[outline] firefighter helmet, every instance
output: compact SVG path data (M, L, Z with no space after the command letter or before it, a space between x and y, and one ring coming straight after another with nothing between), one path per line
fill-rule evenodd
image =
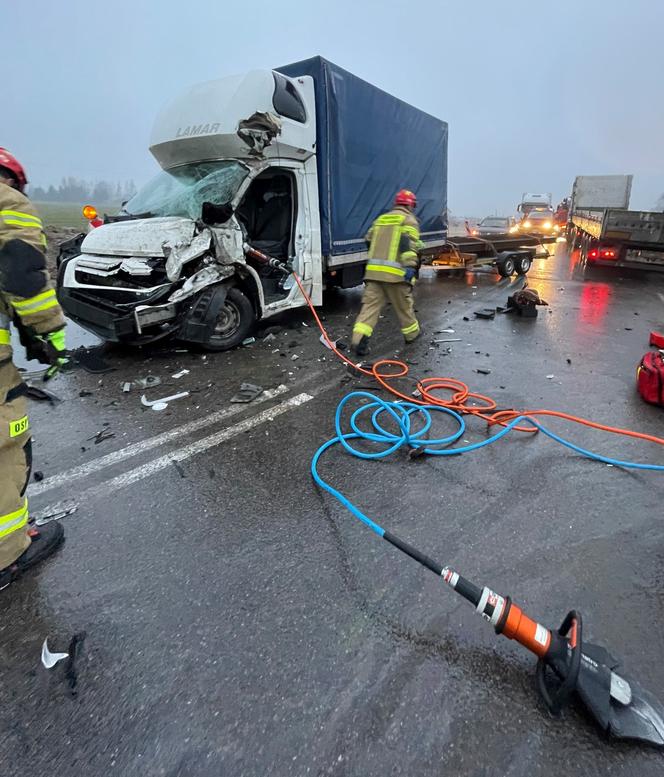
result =
M414 208L417 203L416 196L411 190L402 189L396 194L394 204Z
M17 182L19 190L23 191L27 183L27 177L24 168L16 158L4 148L0 147L0 168L4 168L10 172Z

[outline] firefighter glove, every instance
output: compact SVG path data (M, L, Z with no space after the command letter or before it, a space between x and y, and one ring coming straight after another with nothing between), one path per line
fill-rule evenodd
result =
M44 350L47 361L50 366L46 371L43 378L44 381L48 381L69 364L69 360L67 356L65 336L65 327L43 335L39 335L38 338L44 345Z
M404 278L407 283L413 283L417 273L416 269L410 267L405 269L405 274Z

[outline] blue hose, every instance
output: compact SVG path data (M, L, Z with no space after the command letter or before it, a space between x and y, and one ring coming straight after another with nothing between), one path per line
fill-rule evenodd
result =
M450 447L464 434L466 427L463 417L452 409L433 405L421 405L400 401L394 402L386 401L369 392L355 391L346 395L338 404L335 415L335 426L336 436L321 445L312 458L311 471L316 483L331 494L355 516L381 537L385 534L385 529L361 512L353 503L321 477L318 471L318 463L323 453L336 444L341 444L348 453L361 459L369 460L385 458L404 446L420 450L427 455L442 456L458 455L477 450L493 443L510 433L515 426L525 422L536 428L551 439L583 456L599 462L627 469L664 471L664 465L625 461L605 456L586 449L559 436L531 417L520 416L512 420L491 437L475 443L457 447ZM432 412L443 413L454 418L459 428L451 435L436 439L424 438L432 425ZM353 411L348 422L351 430L344 432L342 425L343 410L350 401L358 398L369 400ZM379 446L379 450L371 451L361 450L351 444L350 440L362 440ZM398 432L390 432L380 423L383 415L392 419ZM371 431L363 430L358 422L365 415L370 415Z

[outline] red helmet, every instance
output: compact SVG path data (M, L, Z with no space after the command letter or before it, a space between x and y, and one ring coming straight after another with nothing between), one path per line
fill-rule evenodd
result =
M19 190L22 192L27 183L27 177L24 169L17 159L4 148L0 147L0 168L3 167L10 171L17 180Z
M412 191L403 189L396 194L394 202L395 205L407 206L413 208L417 205L416 195Z

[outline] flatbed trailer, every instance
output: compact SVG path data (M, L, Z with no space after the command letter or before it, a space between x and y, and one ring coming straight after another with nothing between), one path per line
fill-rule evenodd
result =
M636 269L653 269L664 270L664 213L648 211L633 211L620 208L580 208L572 211L570 219L569 241L572 246L579 249L577 267L583 270L593 265L624 267Z
M472 270L482 267L494 267L502 277L508 277L516 273L524 276L529 270L538 247L546 243L556 242L556 236L522 235L505 234L492 236L491 240L477 237L463 236L451 237L441 246L425 248L423 252L424 266L430 266L438 272L450 272Z

